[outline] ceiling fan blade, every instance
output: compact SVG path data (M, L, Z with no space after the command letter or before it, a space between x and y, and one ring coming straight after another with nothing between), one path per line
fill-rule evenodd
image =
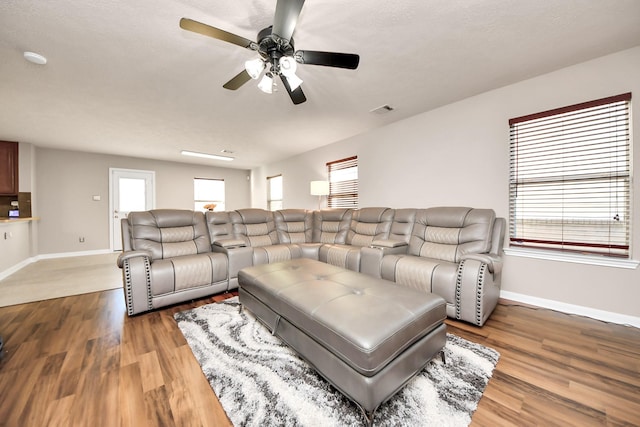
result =
M286 40L290 40L296 27L297 21L304 3L304 0L278 0L276 7L273 27L272 28L272 33Z
M288 82L285 76L281 74L280 76L283 84L285 87L293 103L296 105L300 104L306 101L306 98L300 86L293 91L292 92Z
M359 62L359 55L355 54L340 53L334 52L313 51L305 50L300 50L295 53L295 58L299 63L351 69L357 69Z
M250 75L248 74L246 70L242 70L242 71L222 86L223 88L231 90L236 90L246 83L251 79Z
M240 36L228 32L187 18L181 18L180 23L180 28L224 41L249 49L256 50L257 48L255 42Z

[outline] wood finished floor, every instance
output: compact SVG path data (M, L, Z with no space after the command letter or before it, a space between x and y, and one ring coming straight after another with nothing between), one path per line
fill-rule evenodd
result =
M5 339L5 354L0 363L0 426L229 426L229 422L172 317L175 312L223 299L231 295L221 295L129 318L126 314L122 292L118 289L0 308L0 333ZM502 303L484 327L480 328L448 320L448 331L497 349L501 357L472 421L472 426L607 426L640 425L640 329L604 323L589 319Z

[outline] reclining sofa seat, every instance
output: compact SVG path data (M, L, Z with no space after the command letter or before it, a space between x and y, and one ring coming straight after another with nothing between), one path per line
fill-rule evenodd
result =
M442 296L447 301L447 316L482 326L495 307L499 298L502 263L500 256L504 239L505 219L495 217L494 210L459 207L439 207L417 210L414 224L406 254L388 254L383 256L380 271L382 278L404 285Z
M237 210L229 213L229 217L232 224L232 233L234 240L252 249L252 260L244 266L256 265L279 262L303 257L318 260L320 248L325 244L345 243L352 215L352 209L332 209L314 212L301 209L280 210L275 212L254 208Z
M351 220L353 214L353 210L348 208L337 208L335 209L326 209L315 211L313 215L313 226L312 241L316 243L327 244L345 244Z
M335 242L323 244L320 248L319 255L319 260L323 262L354 271L360 272L361 249L370 246L374 240L388 239L394 215L394 210L389 208L381 207L368 207L352 211L351 218L344 242Z
M317 217L315 212L302 209L287 209L274 212L261 209L243 209L229 212L206 212L206 220L213 251L225 254L229 261L229 289L238 288L238 271L247 266L271 263L304 257L317 260L321 244L313 239L324 240L332 243L340 238L344 241L349 222L351 210L343 209L327 211L324 216Z
M212 253L209 236L203 213L186 210L161 209L142 212L131 212L127 219L122 219L123 243L123 252L118 258L117 263L123 272L123 280L127 310L130 315L160 307L225 291L228 289L228 270L227 257L222 254Z
M381 271L382 260L385 255L392 254L406 254L415 221L417 209L413 208L395 209L389 234L387 239L377 239L372 241L369 247L363 247L361 250L361 265L360 272L378 278L382 278Z
M274 263L303 257L302 252L299 246L294 244L280 244L275 225L274 212L261 209L253 209L242 209L231 212L230 216L233 227L233 232L235 237L244 241L246 246L253 248L253 262L249 265L254 265Z
M302 258L318 259L318 252L320 245L319 243L313 243L313 211L302 209L285 209L273 212L278 240L282 245L295 245L300 249Z

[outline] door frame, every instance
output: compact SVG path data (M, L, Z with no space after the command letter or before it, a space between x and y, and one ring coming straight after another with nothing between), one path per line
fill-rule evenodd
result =
M155 209L156 203L155 171L134 169L118 168L109 168L109 232L110 250L114 252L114 220L113 216L114 212L114 197L115 173L127 173L148 174L151 179L151 207L148 209Z

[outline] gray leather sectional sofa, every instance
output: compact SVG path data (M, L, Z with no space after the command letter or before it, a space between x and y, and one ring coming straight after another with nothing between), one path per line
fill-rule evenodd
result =
M123 281L128 314L132 315L164 306L235 289L238 285L238 272L245 267L300 258L313 259L438 295L445 299L447 316L482 326L495 307L499 298L503 245L506 220L496 217L493 210L462 207L438 207L423 209L397 209L368 207L359 209L332 209L312 211L300 209L287 209L273 212L260 209L243 209L227 212L200 212L185 210L157 210L130 213L122 222L123 250L117 261L123 272Z

